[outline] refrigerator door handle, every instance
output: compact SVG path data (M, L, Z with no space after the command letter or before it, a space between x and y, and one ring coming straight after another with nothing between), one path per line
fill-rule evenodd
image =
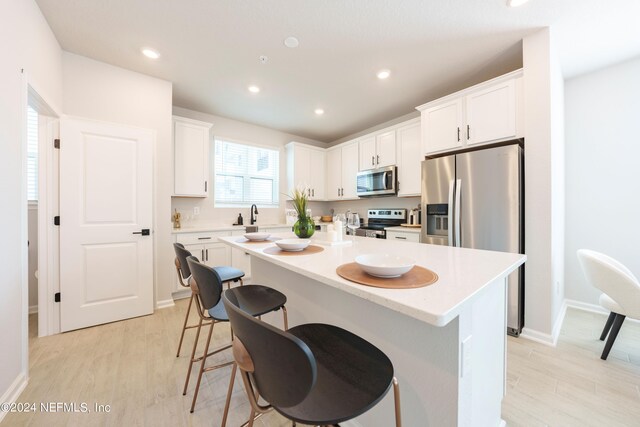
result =
M455 246L454 237L454 222L455 224L453 213L454 208L453 201L454 203L455 185L455 180L450 180L449 185L448 210L448 238L449 246Z
M454 220L455 224L455 247L461 247L461 186L462 180L457 178L456 183L456 191L455 212L455 216Z

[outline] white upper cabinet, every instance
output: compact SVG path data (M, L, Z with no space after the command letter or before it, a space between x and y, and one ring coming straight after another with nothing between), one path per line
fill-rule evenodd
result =
M359 140L359 169L360 171L372 169L376 169L376 139L375 135L369 135Z
M424 158L421 152L421 131L420 120L399 128L397 130L396 142L397 146L398 184L398 196L419 196L421 193L421 162Z
M368 135L359 140L359 171L374 169L394 165L396 164L396 147L395 130L390 130L379 133Z
M328 200L339 200L358 199L356 192L359 154L359 143L354 141L339 145L331 148L327 150L327 170L326 191Z
M421 112L423 154L427 155L452 151L473 145L493 143L523 137L522 93L522 71L519 70L417 107Z
M456 149L462 146L462 137L461 135L463 123L463 104L462 99L456 99L428 108L422 112L421 116L424 141L427 152L433 152Z
M189 197L208 197L210 131L212 124L174 116L173 121L174 167L174 196Z
M286 145L287 165L287 174L288 194L291 195L296 187L306 187L309 200L326 200L325 189L326 157L325 150L307 145L293 142Z
M382 167L391 166L396 164L396 134L395 130L393 130L376 135L376 167Z
M478 144L516 136L516 111L515 80L508 80L473 93L466 97L466 115L467 127L466 132L467 144Z

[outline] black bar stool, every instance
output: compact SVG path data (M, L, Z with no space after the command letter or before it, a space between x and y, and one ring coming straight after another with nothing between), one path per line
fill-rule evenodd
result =
M193 255L186 259L192 274L189 282L193 293L196 297L196 307L200 318L197 328L196 337L193 348L184 388L183 395L186 395L193 363L200 362L200 368L190 411L193 414L203 373L209 371L234 364L233 361L209 367L205 366L207 358L226 349L231 348L230 344L209 353L209 347L214 325L221 322L229 321L224 305L221 299L223 288L223 282L217 271L201 263ZM260 316L264 314L282 309L285 330L287 327L286 296L278 291L268 287L259 285L248 285L235 288L237 292L237 301L241 308L247 312L249 316ZM203 354L202 356L196 358L195 354L201 329L203 324L208 324L210 327ZM229 393L225 407L222 426L225 426L230 398Z
M176 254L175 263L176 268L180 285L185 288L189 288L189 280L191 273L186 259L192 255L181 243L174 243L174 249ZM231 282L240 282L240 286L243 286L243 278L245 274L242 270L230 267L214 267L220 276L223 282L226 282L229 287ZM188 320L195 295L192 291L189 302L182 330L176 357L179 357L186 329L196 328L198 325L188 325Z
M236 367L240 368L241 376L252 408L248 426L252 427L255 414L261 414L274 409L291 421L314 425L332 425L352 419L364 413L376 405L387 393L393 384L395 407L395 426L401 427L399 388L391 361L381 350L358 336L338 327L324 324L305 324L283 331L253 317L243 309L240 287L224 291L223 300L235 337L232 344L235 362L229 387L232 390ZM261 406L257 396L269 403Z

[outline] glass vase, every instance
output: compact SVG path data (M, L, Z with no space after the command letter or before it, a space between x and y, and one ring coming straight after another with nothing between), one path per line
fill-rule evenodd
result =
M312 218L308 217L302 217L298 216L298 221L294 225L294 233L300 238L309 238L314 234L315 230L315 224Z

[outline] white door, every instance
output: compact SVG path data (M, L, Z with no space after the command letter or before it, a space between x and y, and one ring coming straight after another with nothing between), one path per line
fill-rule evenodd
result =
M364 138L359 141L359 170L361 171L368 170L376 168L376 139L374 135Z
M153 313L153 235L141 230L152 230L152 166L154 135L153 131L112 124L73 119L61 120L60 179L60 255L61 330L66 331Z
M326 198L329 200L339 200L341 197L342 173L342 149L340 148L327 150L327 157L326 162L327 166L326 187Z
M466 129L462 129L462 99L456 99L452 101L437 105L422 112L422 130L424 139L426 154L461 147L463 144L463 138L466 137Z
M396 135L395 131L389 131L376 136L376 167L383 167L396 165Z
M341 194L343 199L357 199L357 184L358 162L358 143L352 143L342 147L342 187Z
M468 126L465 135L468 144L475 144L516 137L515 83L513 79L487 88L466 97L466 114Z

